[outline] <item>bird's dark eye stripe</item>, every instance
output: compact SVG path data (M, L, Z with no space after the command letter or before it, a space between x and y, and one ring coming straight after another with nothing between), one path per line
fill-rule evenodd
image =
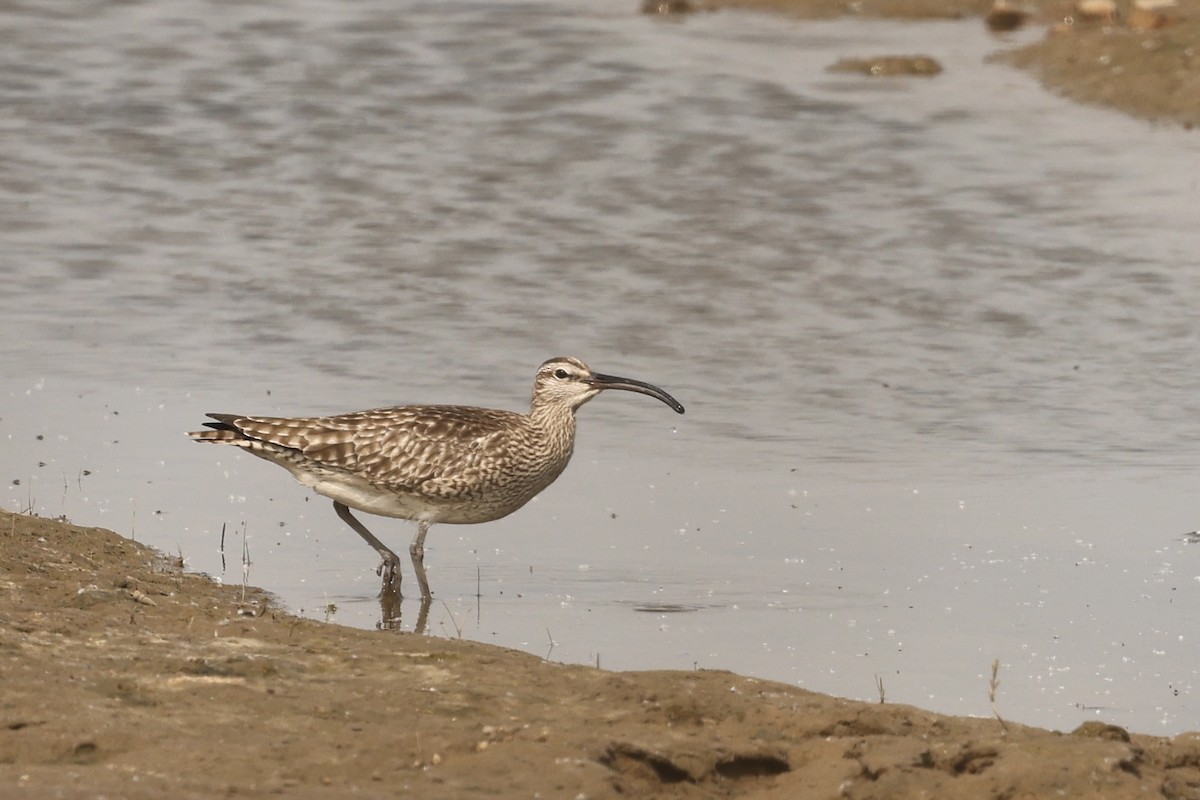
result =
M560 368L555 370L554 376L559 379L564 379L569 377L569 373L564 369Z

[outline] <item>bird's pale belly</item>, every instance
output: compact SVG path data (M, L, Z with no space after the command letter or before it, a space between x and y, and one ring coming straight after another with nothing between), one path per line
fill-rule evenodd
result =
M369 514L413 520L425 520L432 523L467 524L492 521L507 516L521 507L544 487L517 496L473 498L443 498L412 493L387 491L363 482L325 479L310 474L297 477L317 493Z

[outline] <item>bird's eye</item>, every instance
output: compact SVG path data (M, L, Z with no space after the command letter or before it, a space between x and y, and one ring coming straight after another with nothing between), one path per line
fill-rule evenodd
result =
M560 368L555 370L554 376L559 379L565 379L569 377L569 373L564 369Z

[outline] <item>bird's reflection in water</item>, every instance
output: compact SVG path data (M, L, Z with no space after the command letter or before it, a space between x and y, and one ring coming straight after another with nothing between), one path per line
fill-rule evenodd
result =
M397 573L395 580L390 580L385 576L382 582L379 598L381 615L376 627L381 630L403 631L402 618L403 600ZM432 603L432 596L428 594L422 594L416 622L412 632L421 635L427 632L429 611Z

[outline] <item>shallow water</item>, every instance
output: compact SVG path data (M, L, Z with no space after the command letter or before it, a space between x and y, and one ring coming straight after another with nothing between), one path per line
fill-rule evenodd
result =
M1200 520L1194 503L1200 375L1195 333L1200 273L1194 133L1161 129L1048 97L1025 76L983 62L999 46L974 23L804 23L728 12L663 23L614 4L464 3L134 3L9 10L0 15L4 149L0 174L0 375L0 503L130 533L228 582L240 582L243 531L250 549L249 578L306 615L372 628L378 620L374 555L316 498L267 463L186 440L206 412L310 414L414 401L522 407L537 363L560 352L582 356L598 369L659 383L689 407L684 418L638 395L602 396L583 410L574 464L548 492L512 517L485 526L435 526L426 554L436 598L429 629L610 668L726 668L851 697L912 703L951 713L986 714L991 660L1001 659L999 707L1009 719L1067 729L1096 717L1155 734L1197 728L1200 547L1182 539ZM883 82L822 71L837 58L888 52L928 52L947 68L937 79ZM375 519L370 527L398 548L412 535L409 523Z

